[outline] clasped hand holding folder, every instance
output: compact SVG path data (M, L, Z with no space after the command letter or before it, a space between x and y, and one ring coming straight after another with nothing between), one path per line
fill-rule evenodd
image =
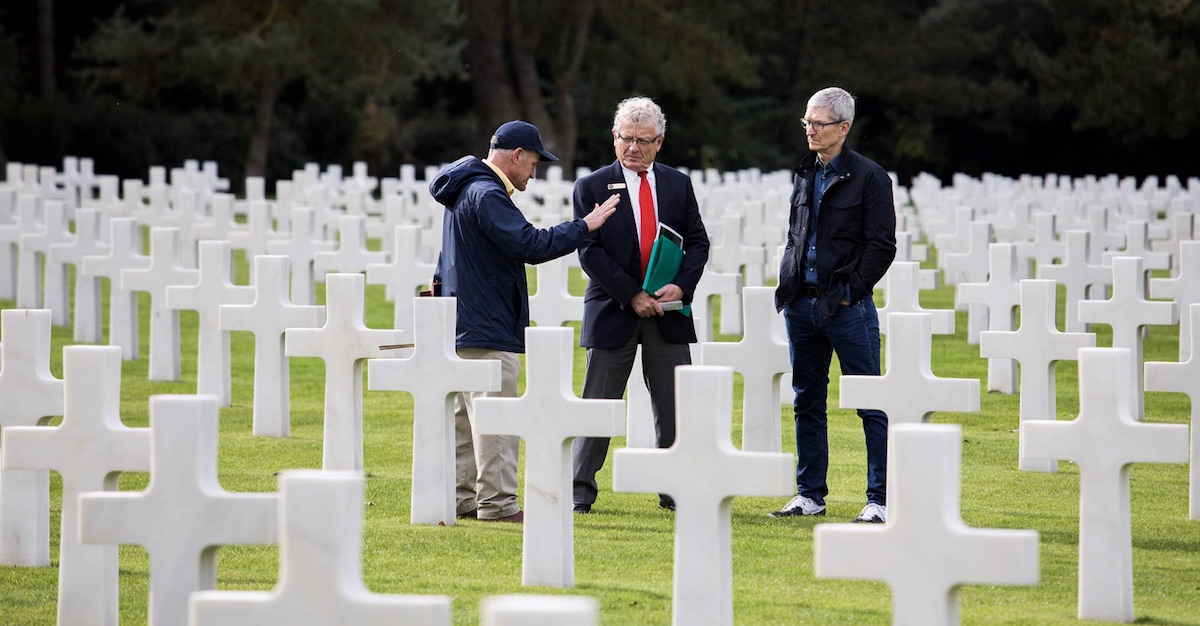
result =
M657 291L667 284L672 283L681 265L684 255L682 236L670 227L660 223L658 235L652 249L645 278L642 286L645 291L653 295ZM681 307L680 311L685 315L691 316L691 304L686 304Z

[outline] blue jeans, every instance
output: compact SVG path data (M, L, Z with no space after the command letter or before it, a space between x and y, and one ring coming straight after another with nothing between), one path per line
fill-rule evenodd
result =
M880 339L878 313L870 296L849 306L840 306L833 317L822 317L818 300L802 293L796 296L784 309L793 373L792 385L795 392L794 406L797 458L797 493L822 503L828 493L827 476L828 465L827 404L829 377L832 355L837 352L842 375L880 375ZM860 409L856 412L862 420L867 452L867 501L886 506L887 415L881 411Z

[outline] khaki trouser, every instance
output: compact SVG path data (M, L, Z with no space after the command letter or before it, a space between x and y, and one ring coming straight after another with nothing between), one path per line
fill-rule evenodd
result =
M455 397L456 473L456 514L465 514L477 509L479 519L493 519L514 514L521 509L517 501L517 474L520 437L513 435L475 435L474 423L475 419L474 400L480 397L516 397L521 355L517 353L471 348L459 348L456 353L462 359L493 359L501 362L501 390L497 392L459 392Z

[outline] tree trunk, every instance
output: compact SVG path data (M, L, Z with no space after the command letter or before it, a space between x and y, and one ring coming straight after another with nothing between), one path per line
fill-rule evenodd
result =
M258 99L247 153L245 171L244 176L249 177L265 177L268 159L270 130L272 125L274 108L278 97L279 87L275 81L267 80L262 83L258 93Z
M560 49L570 51L569 57L563 71L559 73L554 83L554 96L559 114L558 155L566 178L573 178L574 160L578 139L578 118L573 89L581 70L585 56L590 27L596 4L596 0L580 0L571 5L574 12L571 27L562 29Z
M808 27L801 29L800 42L796 49L795 57L793 61L793 74L787 96L784 121L783 136L789 145L803 154L807 151L807 144L804 130L798 121L805 115L808 99L812 94L805 90L812 56L812 31ZM789 22L795 24L804 22L804 16L817 14L820 9L813 0L795 3Z
M478 0L462 0L460 6L465 16L465 26L467 41L464 52L478 119L477 137L485 149L489 138L496 127L519 114L505 61L503 33L497 26L503 23L503 13L498 3Z
M39 67L39 79L42 96L51 97L57 92L56 77L55 42L54 5L53 0L38 0L38 17L39 29L38 33Z
M541 79L537 66L536 51L541 43L544 24L550 16L542 16L527 20L535 25L532 31L526 30L524 26L526 16L521 10L519 0L506 0L505 22L507 23L507 39L516 93L522 117L539 128L543 141L551 152L558 150L557 129L543 101L541 90Z

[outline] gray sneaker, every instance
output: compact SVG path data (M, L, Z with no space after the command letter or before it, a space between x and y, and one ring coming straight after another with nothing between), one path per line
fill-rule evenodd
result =
M800 495L796 495L780 510L770 513L769 516L774 517L801 516L821 516L825 515L825 505L821 504L810 498Z
M887 511L886 506L875 503L868 503L860 513L853 521L855 523L886 523L887 519Z

